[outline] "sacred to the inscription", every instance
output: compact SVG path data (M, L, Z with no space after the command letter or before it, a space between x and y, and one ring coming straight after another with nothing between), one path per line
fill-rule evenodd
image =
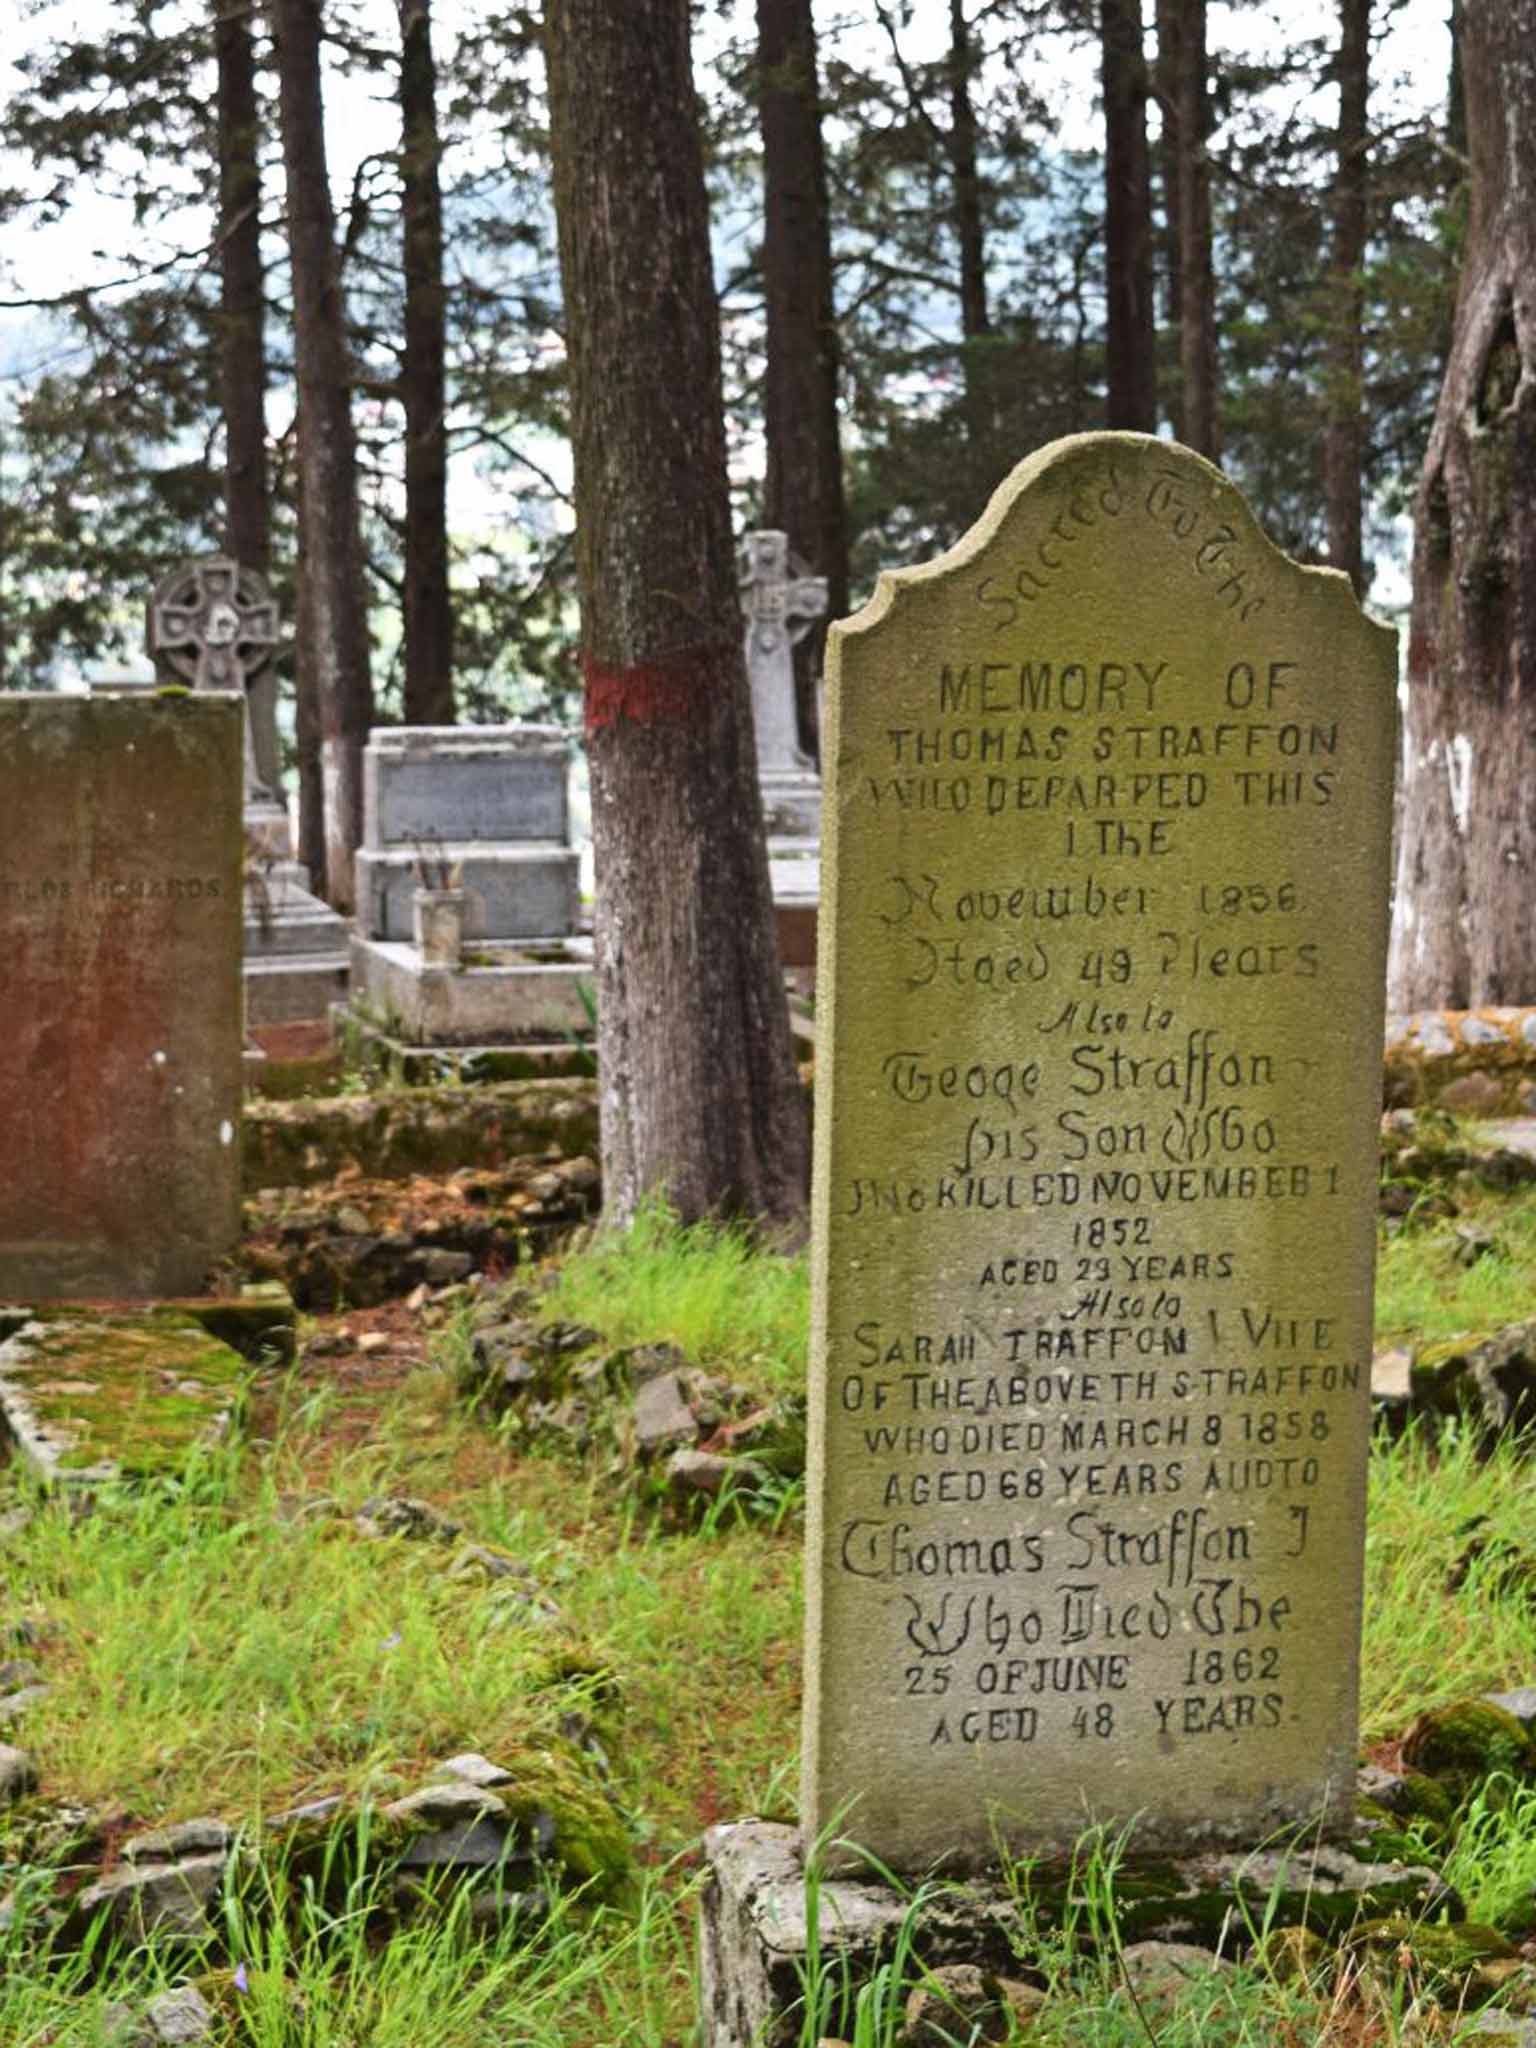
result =
M1261 534L1237 491L1202 458L1145 436L1091 435L1055 444L1015 470L974 530L940 562L891 576L829 643L817 1091L805 1827L840 1831L907 1872L1067 1847L1090 1822L1135 1823L1141 1848L1252 1844L1293 1823L1345 1824L1353 1783L1395 685L1394 635L1364 618L1343 576L1290 563Z

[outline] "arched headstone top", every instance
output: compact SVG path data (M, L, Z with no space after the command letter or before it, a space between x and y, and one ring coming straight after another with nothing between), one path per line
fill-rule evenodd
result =
M1303 601L1311 612L1322 606L1350 629L1383 645L1392 630L1366 617L1342 571L1293 561L1264 532L1237 486L1210 461L1179 444L1138 433L1096 432L1059 439L1021 461L999 485L977 522L948 551L921 565L882 573L870 603L831 630L836 641L868 633L923 587L975 574L967 589L984 634L998 642L1017 629L1029 636L1036 623L1091 591L1113 600L1153 587L1166 591L1171 614L1247 627Z

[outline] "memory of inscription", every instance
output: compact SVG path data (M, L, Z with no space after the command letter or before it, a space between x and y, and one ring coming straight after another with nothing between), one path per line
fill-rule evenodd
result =
M1229 485L1185 452L1130 436L1058 444L1003 488L980 529L940 564L895 580L836 640L828 754L835 761L818 1061L817 1261L807 1818L813 1829L851 1803L848 1832L902 1868L987 1858L998 1832L1023 1848L1063 1844L1090 1818L1133 1819L1159 1844L1235 1839L1341 1806L1352 1768L1393 686L1391 637L1365 621L1340 581L1298 570L1270 549Z

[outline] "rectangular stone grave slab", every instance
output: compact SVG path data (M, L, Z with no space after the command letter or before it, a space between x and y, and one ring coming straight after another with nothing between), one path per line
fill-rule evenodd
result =
M466 892L465 935L471 939L513 940L569 934L576 924L579 905L579 854L575 848L537 842L491 847L479 842L457 842L441 846L440 853L458 872ZM413 899L419 884L416 855L404 850L382 851L364 848L356 855L359 930L374 939L408 941L413 936Z
M415 946L353 937L352 946L352 1007L390 1036L421 1045L479 1045L515 1042L520 1036L586 1033L591 1025L581 989L592 987L594 971L589 954L563 943L537 948L499 943L479 949L460 968L426 967Z
M1134 1827L1142 1849L1253 1844L1292 1823L1346 1824L1353 1787L1396 668L1394 635L1363 617L1343 576L1290 563L1261 534L1236 489L1199 457L1148 437L1092 435L1053 445L1016 469L974 530L939 562L882 578L874 602L831 634L819 970L804 1822L813 1833L833 1822L900 1872L989 1863L998 1850L1063 1853L1090 1822Z
M564 841L568 836L569 735L559 727L506 725L494 727L403 728L374 730L364 755L365 845L368 849L436 847L435 842Z
M247 1359L209 1331L198 1317L179 1309L162 1309L142 1314L109 1313L80 1308L32 1312L0 1342L0 1429L47 1483L86 1487L118 1479L174 1475L221 1440L239 1418L252 1369Z
M241 701L236 695L175 693L126 699L0 694L0 800L7 825L0 860L0 957L4 963L5 1056L0 1061L0 1121L6 1167L0 1186L0 1298L145 1297L196 1292L238 1238L241 1071Z

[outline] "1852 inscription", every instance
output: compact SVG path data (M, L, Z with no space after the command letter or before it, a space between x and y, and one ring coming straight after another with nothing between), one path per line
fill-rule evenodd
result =
M1016 471L975 531L939 564L895 578L832 641L821 961L806 1825L849 1808L845 1830L898 1868L987 1861L1000 1836L1019 1849L1060 1847L1090 1819L1133 1820L1158 1847L1257 1838L1287 1820L1344 1817L1352 1774L1395 661L1391 635L1364 619L1342 579L1297 568L1269 546L1232 487L1198 457L1141 437L1100 435L1057 444Z

